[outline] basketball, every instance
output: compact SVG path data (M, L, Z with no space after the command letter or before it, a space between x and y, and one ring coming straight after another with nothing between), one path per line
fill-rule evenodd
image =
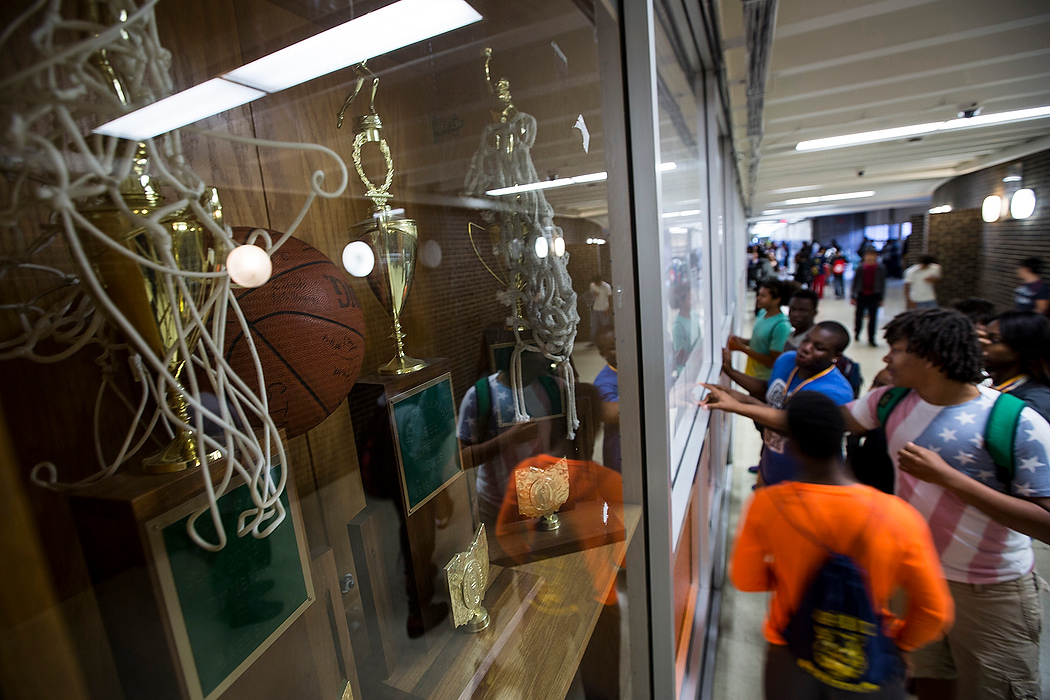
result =
M260 287L234 290L237 301L248 325L262 366L270 415L289 438L303 434L320 423L339 406L349 393L361 370L365 347L363 314L345 273L320 251L292 236L272 256L273 275ZM256 374L242 329L235 314L230 309L227 319L224 355L234 371L254 390L258 389ZM233 227L234 240L246 241L253 227ZM275 242L283 233L268 231Z

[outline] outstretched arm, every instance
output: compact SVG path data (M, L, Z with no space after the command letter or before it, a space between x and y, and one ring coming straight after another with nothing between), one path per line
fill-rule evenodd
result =
M706 409L717 409L749 418L780 432L787 432L787 425L786 412L780 409L776 409L764 404L752 404L741 401L732 395L730 391L718 385L704 384L702 385L710 391L699 404Z
M740 386L753 397L760 400L764 399L768 386L767 381L748 376L732 367L730 350L728 348L722 350L722 355L723 359L722 368L723 373Z
M899 465L901 470L921 480L939 485L1000 524L1046 543L1050 543L1050 498L1020 498L995 490L951 467L937 453L909 442L899 453Z

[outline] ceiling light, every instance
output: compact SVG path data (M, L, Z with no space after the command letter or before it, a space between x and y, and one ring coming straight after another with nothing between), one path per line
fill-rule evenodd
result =
M239 245L233 248L227 257L226 264L227 271L231 279L235 284L248 288L258 287L268 281L272 273L272 262L266 251L256 245Z
M662 214L662 218L675 218L692 216L696 216L700 214L702 210L685 210L679 211L667 212Z
M393 4L332 28L198 85L129 113L94 130L98 133L133 140L151 138L256 99L346 67L475 22L483 18L464 0L401 0Z
M273 93L343 68L481 20L482 16L463 0L402 0L320 33L231 71L223 76L227 79Z
M536 238L534 245L535 251L538 258L543 259L547 257L549 252L549 244L546 238L542 236Z
M819 196L814 196L785 200L783 203L787 205L811 204L821 202L855 199L871 197L875 195L875 191L859 191Z
M607 172L602 171L573 177L561 178L489 190L485 194L491 196L497 196L522 193L532 191L556 188L572 185L603 181L607 179Z
M683 234L688 233L688 229L685 227L673 226L668 228L669 233L676 234Z
M984 199L982 206L982 219L986 222L997 222L1000 217L1002 209L1002 199L997 195L990 195Z
M964 118L871 131L800 142L796 146L797 151L819 150L872 143L949 130L971 128L1041 118L1050 116L1050 106L1041 106L1033 108Z
M948 213L952 211L952 206L945 204L947 205L943 205L931 208L928 211L929 214L933 214Z
M1010 205L1010 210L1011 216L1015 219L1028 219L1034 212L1036 203L1036 199L1033 189L1019 189L1011 198Z
M559 236L554 239L553 246L554 252L557 257L561 257L565 255L566 246L565 242L563 238Z
M267 93L248 87L215 78L126 114L95 129L95 133L123 138L134 141L141 141L184 126L262 97Z
M345 269L352 275L359 278L368 276L373 270L375 263L375 256L370 246L363 241L354 241L346 245L342 253L342 261Z
M659 170L662 172L673 170L677 168L677 163L673 162L660 163Z
M1001 180L1005 183L1012 182L1018 182L1022 181L1022 175L1008 175Z

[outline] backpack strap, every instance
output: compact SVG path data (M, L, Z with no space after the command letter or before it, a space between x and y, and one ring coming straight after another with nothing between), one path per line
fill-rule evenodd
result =
M880 399L876 408L879 425L885 427L886 421L896 405L912 390L905 387L893 387L884 393Z
M1021 413L1027 404L1021 399L1008 393L1001 393L993 405L986 424L984 434L985 446L995 463L997 479L1004 485L1008 487L1016 472L1014 449L1014 440Z
M476 417L479 441L482 442L488 439L488 430L492 406L492 394L488 376L484 376L475 383L475 393L477 413Z

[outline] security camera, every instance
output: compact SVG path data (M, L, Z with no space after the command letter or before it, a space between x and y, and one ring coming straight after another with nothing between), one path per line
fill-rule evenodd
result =
M857 176L859 177L863 177L865 175L865 171L863 170L858 170L857 172Z
M969 119L979 115L982 111L976 102L969 104L960 106L958 114L959 118Z

